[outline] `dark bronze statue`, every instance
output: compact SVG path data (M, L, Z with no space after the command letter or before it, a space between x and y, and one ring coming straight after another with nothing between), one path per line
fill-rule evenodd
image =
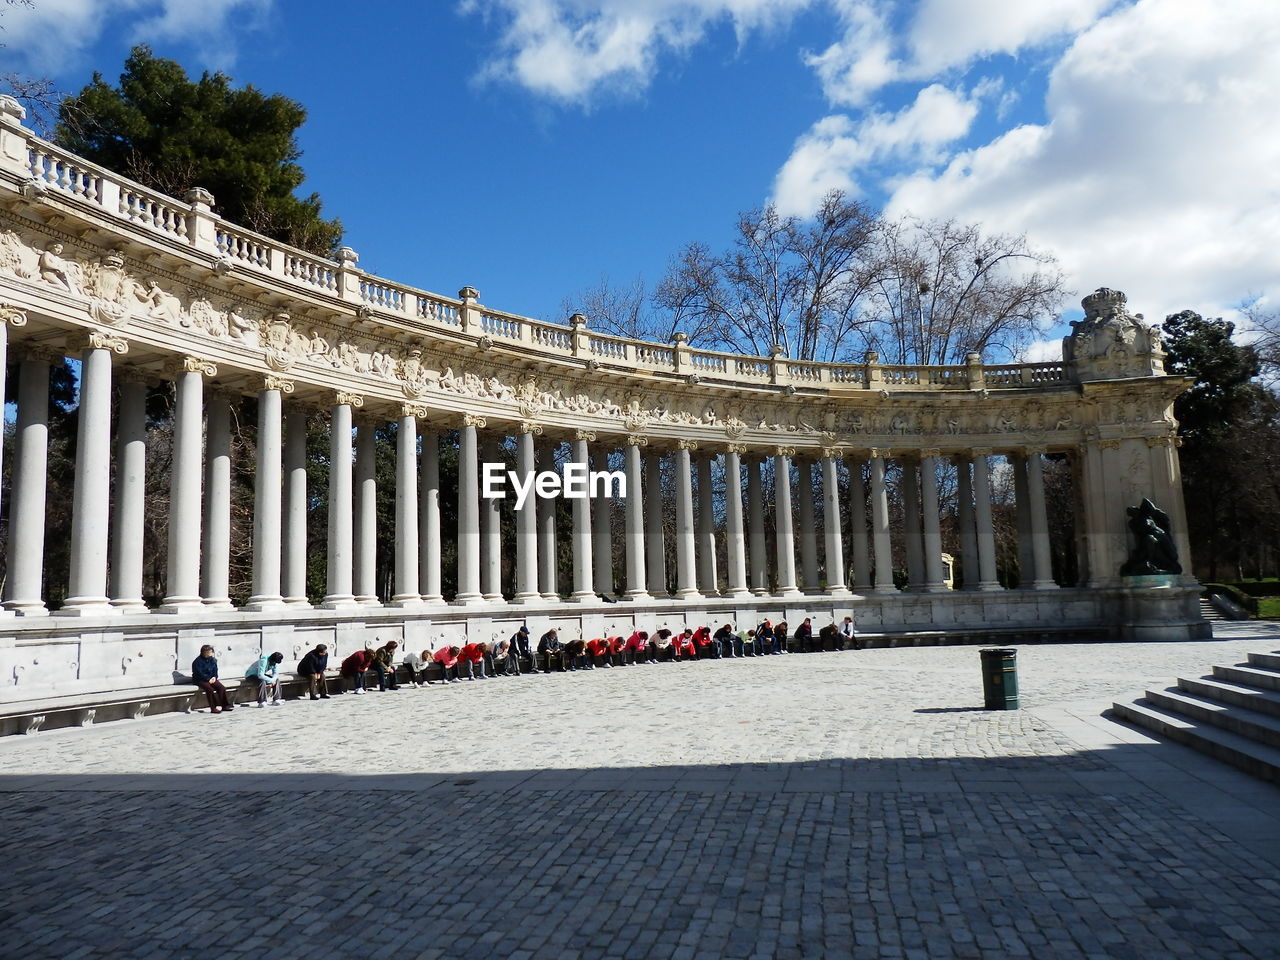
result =
M1128 559L1120 571L1121 576L1136 576L1160 574L1181 574L1182 570L1171 534L1171 519L1149 500L1144 498L1139 506L1127 508L1129 530L1133 533L1134 543Z

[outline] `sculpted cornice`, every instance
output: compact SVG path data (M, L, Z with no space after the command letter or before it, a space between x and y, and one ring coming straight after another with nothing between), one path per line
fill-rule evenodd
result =
M445 330L419 331L370 311L356 320L353 307L316 294L315 302L285 299L238 279L167 268L161 257L140 260L127 251L99 248L55 227L9 217L0 223L0 292L10 287L22 297L4 295L0 320L14 326L43 311L45 323L94 331L142 352L200 355L207 377L220 367L296 384L303 398L321 391L367 397L375 409L400 409L404 404L516 426L535 423L550 430L588 430L603 436L648 436L654 444L684 439L709 448L836 450L889 449L906 452L939 446L1010 448L1031 443L1058 448L1079 443L1084 428L1104 423L1134 434L1172 423L1168 399L1180 378L1130 380L1122 385L1090 383L1084 400L1079 385L1060 383L1017 391L928 392L826 389L841 385L807 383L789 391L753 381L736 390L728 384L629 373L614 366L590 371L561 357L553 369L532 347L515 354L506 341L492 340L486 352Z

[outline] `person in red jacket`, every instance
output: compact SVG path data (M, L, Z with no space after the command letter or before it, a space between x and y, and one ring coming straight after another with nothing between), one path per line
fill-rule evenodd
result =
M484 667L484 657L487 650L487 644L483 643L468 643L461 648L459 654L459 670L465 680L485 679L486 675Z
M690 628L686 628L681 634L673 639L676 652L676 660L686 660L697 659L697 650L694 638L694 631Z
M372 666L374 659L374 652L365 648L354 652L342 661L340 672L341 678L352 678L354 685L353 693L361 695L364 691L364 681L366 673Z
M632 665L648 661L649 637L647 631L635 631L625 642L623 646L625 661Z
M719 657L718 645L715 646L709 626L703 625L694 633L695 657Z
M626 664L623 654L625 642L623 636L618 636L610 637L608 641L609 647L609 662L614 665L619 666L625 666Z
M457 661L460 651L460 647L447 645L436 651L432 658L434 662L441 664L442 681L446 683L454 683L458 681Z
M594 666L597 658L603 658L602 666L607 668L612 666L608 658L609 652L609 641L604 638L597 638L589 641L586 645L589 666Z

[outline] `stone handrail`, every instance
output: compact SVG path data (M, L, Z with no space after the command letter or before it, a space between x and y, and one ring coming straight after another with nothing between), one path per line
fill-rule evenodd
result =
M21 135L23 157L12 171L21 175L23 189L31 199L50 194L94 207L143 231L176 241L213 255L221 269L263 274L307 292L328 295L378 313L441 327L554 354L741 385L760 384L922 390L966 390L974 387L971 367L806 361L691 348L680 338L672 345L594 333L566 326L483 307L473 324L460 301L359 271L356 253L344 247L338 261L322 258L229 223L210 210L213 198L198 188L184 202L152 190L65 151L31 134L0 107L0 123L9 137ZM1060 361L987 367L982 387L1008 388L1069 382L1068 366Z

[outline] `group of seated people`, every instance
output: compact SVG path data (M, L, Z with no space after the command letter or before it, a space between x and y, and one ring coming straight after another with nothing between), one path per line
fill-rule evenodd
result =
M406 653L401 660L414 687L438 682L448 684L500 676L519 676L542 669L544 673L630 666L660 662L675 662L861 648L851 617L846 616L841 626L831 622L814 634L810 617L791 631L787 623L765 620L754 628L737 630L727 622L713 633L709 626L687 627L678 634L669 629L637 630L625 638L619 635L561 642L556 628L549 629L532 647L527 626L523 624L510 639L494 643L476 642ZM350 679L354 693L362 695L375 678L380 691L399 690L397 674L398 641L389 641L380 647L357 650L343 660L338 671L340 684ZM205 692L212 714L234 709L219 676L213 647L205 644L192 666L193 681ZM281 703L280 672L283 653L262 654L244 675L256 681L259 707ZM310 700L328 699L328 646L320 643L299 661L297 674L307 681ZM428 680L431 667L438 664L439 676Z

